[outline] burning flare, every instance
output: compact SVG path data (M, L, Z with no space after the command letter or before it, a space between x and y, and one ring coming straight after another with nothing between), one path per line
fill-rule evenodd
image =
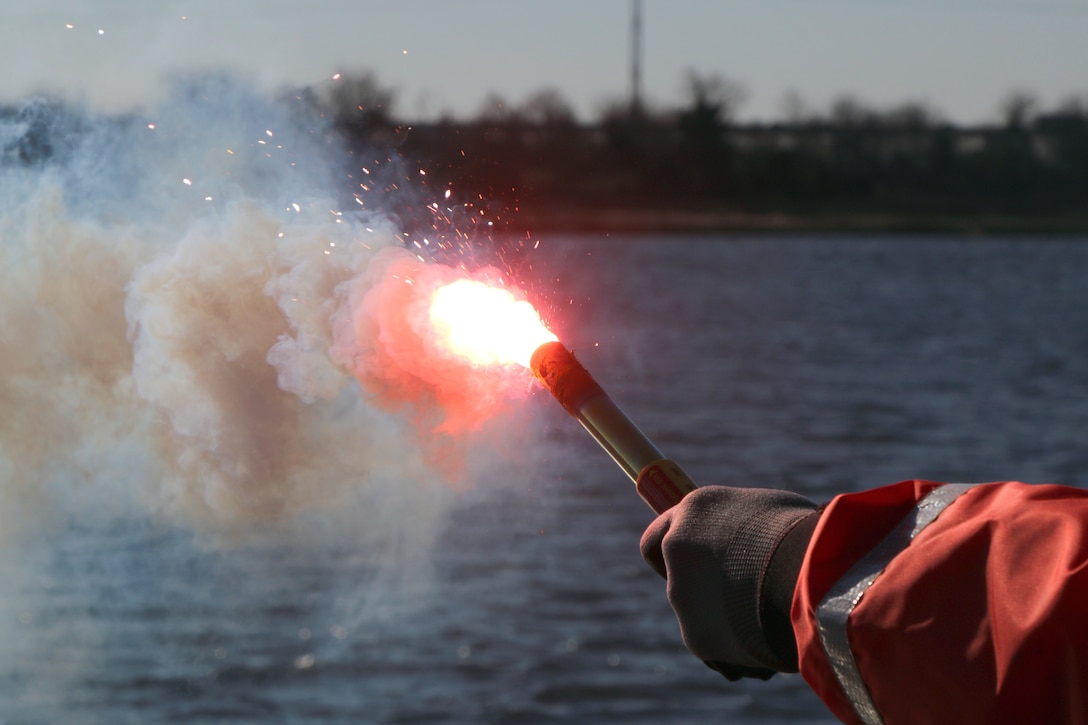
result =
M408 417L415 425L429 460L443 459L440 464L448 473L458 466L446 463L462 457L463 436L484 430L488 423L511 408L512 402L529 394L527 367L535 347L556 337L548 332L518 289L509 286L498 268L486 267L471 272L444 264L430 264L401 247L385 247L372 257L365 272L338 287L340 305L334 316L331 361L356 377L367 400L384 410Z
M516 299L509 290L471 279L459 279L436 290L433 294L429 311L430 321L442 346L478 366L515 364L528 368L534 352L541 344L559 340L542 322L539 314L528 301Z

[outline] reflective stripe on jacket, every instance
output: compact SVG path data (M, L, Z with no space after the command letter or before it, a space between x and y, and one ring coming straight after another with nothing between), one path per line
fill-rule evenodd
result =
M802 675L833 712L846 723L1017 723L1088 723L1088 490L1010 482L972 486L909 481L862 493L839 496L827 506L810 542L794 596L792 614Z

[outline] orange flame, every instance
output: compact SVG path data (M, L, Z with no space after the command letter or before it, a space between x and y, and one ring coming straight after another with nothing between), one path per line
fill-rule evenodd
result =
M528 301L518 299L508 290L471 279L460 279L436 289L432 297L429 311L430 321L441 343L446 349L478 366L500 364L517 364L529 369L532 353L542 344L559 339L542 322L539 314Z

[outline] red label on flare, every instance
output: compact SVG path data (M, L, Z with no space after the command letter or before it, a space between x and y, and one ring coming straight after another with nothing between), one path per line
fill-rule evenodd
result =
M636 483L636 490L655 512L661 514L673 507L688 493L696 488L691 480L675 462L665 459L648 464L639 474Z

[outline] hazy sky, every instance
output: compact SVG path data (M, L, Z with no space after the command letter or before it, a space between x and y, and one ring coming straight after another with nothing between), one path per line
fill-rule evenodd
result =
M327 83L336 72L373 71L381 83L398 89L394 112L404 118L475 115L490 90L516 104L541 87L558 87L583 118L593 118L604 102L628 95L630 0L32 0L7 0L0 13L0 100L12 101L43 90L78 98L113 111L149 103L167 74L194 68L229 70L270 88ZM1088 95L1088 0L644 0L644 92L648 102L673 107L683 102L682 80L687 68L736 80L749 89L742 118L780 117L787 92L795 91L814 109L823 111L836 96L849 95L881 108L912 100L928 103L953 120L967 123L996 119L998 106L1014 90L1030 91L1049 109L1071 95Z

